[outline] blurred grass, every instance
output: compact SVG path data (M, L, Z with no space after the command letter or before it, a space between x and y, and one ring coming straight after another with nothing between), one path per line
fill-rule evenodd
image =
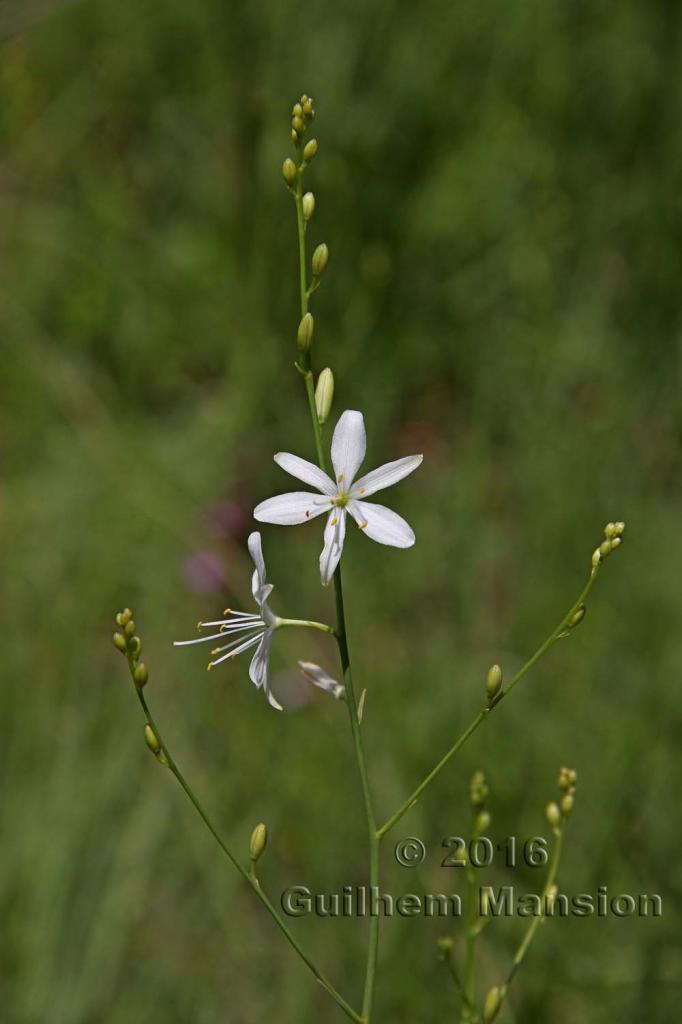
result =
M313 1020L335 1014L232 875L142 745L139 715L109 638L113 612L129 602L144 633L153 706L178 758L238 850L256 821L268 820L272 837L264 873L273 893L298 882L323 890L362 882L365 868L355 773L341 708L323 699L275 716L246 680L244 664L206 676L201 653L170 651L196 620L249 593L243 544L253 503L287 484L269 457L281 447L310 454L307 414L292 365L296 294L293 217L279 177L289 104L305 88L317 98L320 153L310 174L318 203L312 238L330 243L330 269L316 300L318 365L334 365L338 406L366 410L371 463L424 449L424 468L391 497L419 534L414 552L391 552L352 535L345 558L351 634L359 686L368 686L365 727L381 815L388 815L477 708L485 669L498 658L510 673L539 642L579 590L591 551L607 518L627 519L627 543L605 570L581 629L542 664L404 821L404 834L422 835L431 850L425 868L411 875L385 859L385 887L394 892L442 889L439 840L466 828L466 779L480 764L490 777L495 837L535 835L560 763L575 765L581 781L561 882L566 891L661 892L663 919L562 921L542 929L502 1023L674 1020L682 989L679 907L680 563L680 11L675 4L445 4L266 4L97 1L3 11L0 195L2 482L2 807L0 968L3 1024ZM437 920L386 923L378 998L379 1020L454 1020L454 995L434 956ZM333 613L316 573L319 530L264 531L277 608L322 618ZM294 924L340 987L358 992L364 929L358 922L306 920ZM221 591L196 594L187 585L186 559L198 550L219 556L227 578ZM511 951L518 922L488 929L485 977L496 981ZM323 639L304 651L287 636L277 643L277 667L289 673L297 657L331 658ZM533 888L534 874L520 871L509 880ZM292 701L301 691L282 678Z

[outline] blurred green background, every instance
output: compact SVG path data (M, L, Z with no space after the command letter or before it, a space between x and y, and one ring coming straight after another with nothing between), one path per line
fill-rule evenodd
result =
M542 812L562 762L577 768L580 788L559 879L564 891L660 892L663 918L560 920L544 926L499 1021L593 1024L677 1020L682 990L680 827L680 555L681 7L671 2L427 3L206 0L93 0L79 3L3 3L0 122L2 593L0 1020L5 1024L185 1024L342 1019L214 848L177 787L144 749L139 708L111 639L114 611L130 603L143 634L152 707L178 760L238 852L258 820L269 822L271 839L261 875L274 898L289 884L326 892L365 880L364 827L344 708L297 680L296 657L336 664L324 637L277 636L274 686L290 710L275 714L248 681L246 660L206 675L204 649L170 646L228 603L247 608L250 566L243 550L255 502L290 485L270 456L281 448L312 456L307 410L293 363L297 280L293 210L280 177L291 103L304 89L316 97L319 152L307 178L319 201L309 238L330 244L330 267L315 300L317 365L334 367L337 405L366 411L369 466L421 449L425 465L386 499L414 525L419 541L410 553L384 549L351 532L344 561L351 640L359 688L368 687L364 726L380 818L392 812L479 707L485 670L496 659L512 674L577 596L606 519L627 520L626 545L605 567L581 628L539 665L392 834L421 836L429 852L420 870L401 869L384 848L384 886L394 893L458 889L459 878L441 868L441 839L468 829L468 777L481 766L490 780L493 839L546 832ZM435 953L439 921L393 919L384 925L376 1021L456 1021L456 994ZM334 613L317 574L321 529L263 529L276 611L325 619ZM365 922L303 919L292 926L351 1002L360 1002ZM482 982L500 980L523 924L506 919L485 932ZM492 880L537 890L537 872L497 865Z

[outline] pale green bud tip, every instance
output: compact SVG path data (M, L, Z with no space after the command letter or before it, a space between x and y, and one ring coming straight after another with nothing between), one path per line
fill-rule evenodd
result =
M266 846L268 837L267 828L264 823L259 823L254 828L251 835L249 848L250 860L255 863L261 856Z
M315 209L315 198L313 192L306 192L302 198L302 210L304 219L307 223L312 217Z
M554 801L548 803L545 809L545 813L548 823L554 828L558 827L561 821L561 811L558 805Z
M443 936L445 937L440 937L437 941L437 947L440 952L444 954L448 953L453 949L454 943L452 938L448 936Z
M317 152L318 146L317 140L313 138L308 141L303 150L303 157L306 162L310 162L315 156Z
M488 671L486 679L486 690L489 700L495 697L499 691L502 684L503 674L501 667L497 664L493 664Z
M296 167L293 160L290 158L286 158L283 163L282 168L282 175L287 185L291 187L294 185L296 178Z
M564 766L560 768L558 785L562 791L566 792L576 787L575 786L577 781L577 774L575 770Z
M504 989L494 985L487 993L484 1001L483 1016L484 1024L491 1024L497 1016L502 1005L504 994Z
M133 675L133 678L136 686L141 690L146 684L149 677L147 668L143 663L139 663L135 668Z
M157 756L161 750L161 744L156 734L150 725L146 724L144 728L144 735L145 741L150 750Z
M299 325L297 335L297 340L299 348L303 353L310 349L312 343L314 330L314 320L311 313L307 312L302 318Z
M294 115L291 122L292 130L296 132L300 135L305 131L305 124L302 117L297 115Z
M129 619L124 628L124 635L130 639L135 634L136 630L136 624L133 619Z
M315 392L315 401L317 414L320 425L324 424L328 418L331 410L334 392L334 377L331 369L327 367L319 374Z
M329 253L328 246L324 243L320 243L313 252L312 261L312 270L314 276L319 277L324 271L327 265L329 257Z

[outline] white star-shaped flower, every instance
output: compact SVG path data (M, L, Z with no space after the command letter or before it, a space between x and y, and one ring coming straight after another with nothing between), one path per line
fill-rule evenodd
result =
M255 566L252 578L252 593L258 608L258 614L225 609L226 619L209 622L199 622L198 629L218 627L218 632L192 640L175 642L176 646L190 645L214 640L229 641L213 649L210 653L214 659L208 665L209 669L255 646L256 650L250 663L249 676L256 687L264 690L270 704L279 711L283 709L270 691L269 658L273 633L281 622L268 606L268 599L273 590L273 585L267 582L266 571L262 550L261 536L259 532L252 532L248 539L248 549Z
M339 419L333 435L331 451L335 480L314 464L290 453L278 453L273 458L285 471L317 489L321 493L291 492L263 501L254 509L254 516L258 521L283 525L296 525L328 512L324 536L324 547L320 557L321 582L326 585L331 579L341 557L345 537L346 513L350 513L360 529L376 542L401 548L411 547L415 542L414 532L404 519L383 505L367 502L365 498L397 482L415 470L422 463L423 455L411 455L386 464L356 480L356 475L364 459L366 450L366 436L363 415L358 411L346 410Z

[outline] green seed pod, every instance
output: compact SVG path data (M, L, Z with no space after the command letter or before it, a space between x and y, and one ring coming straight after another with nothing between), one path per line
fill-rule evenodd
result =
M305 161L309 162L313 159L317 152L318 146L317 140L313 138L308 141L305 146L303 150L303 156Z
M127 650L127 646L126 639L122 633L116 632L113 636L113 644L119 651L123 653Z
M302 210L304 219L307 223L312 218L315 208L315 198L313 192L306 192L302 198Z
M501 667L497 664L493 664L488 671L486 679L486 692L489 700L492 700L498 693L501 687L503 678L503 673Z
M268 836L266 824L260 823L255 826L252 832L250 839L249 849L250 859L254 863L260 858L266 846Z
M327 246L325 243L321 243L314 250L311 263L314 276L319 277L325 271L329 258L329 251Z
M297 337L298 346L301 352L307 352L310 348L312 343L314 331L314 319L308 311L301 320L298 328Z
M282 167L282 175L287 185L291 187L294 185L296 178L296 167L293 160L288 157L284 161Z
M554 801L548 803L545 809L545 815L549 824L554 828L558 827L561 821L561 811L558 805Z
M133 673L133 677L135 684L138 689L142 689L146 684L149 677L147 668L143 663L139 663L135 668Z
M483 1012L483 1018L484 1024L492 1024L500 1010L504 996L504 990L497 986L493 986L488 992L485 998Z
M316 408L319 424L323 425L329 417L332 405L334 392L334 377L331 369L327 367L319 374L315 392L315 398Z
M151 726L147 723L144 728L144 735L145 741L150 750L157 756L161 750L161 745L159 740Z

